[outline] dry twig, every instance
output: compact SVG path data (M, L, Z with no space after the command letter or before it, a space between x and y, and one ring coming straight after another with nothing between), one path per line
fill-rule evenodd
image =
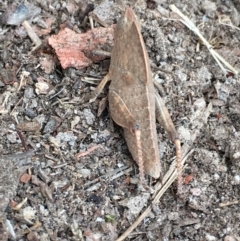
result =
M106 174L99 177L95 179L84 184L83 187L86 188L84 187L91 186L86 191L95 190L102 184L98 181L108 178L111 180L109 181L111 181L115 179L120 177L121 176L131 172L133 168L132 167L128 168L125 166L114 170L111 172L106 173ZM92 185L93 183L94 185ZM95 183L97 184L94 184Z
M91 147L86 151L83 151L76 154L75 157L76 159L80 159L78 158L85 156L89 154L100 147L100 145L96 145Z
M172 11L176 13L183 19L179 20L184 24L192 31L197 35L206 46L211 54L218 64L226 76L227 75L227 71L222 64L223 64L231 71L236 75L238 74L238 71L232 66L221 56L213 49L211 44L206 40L200 32L199 30L193 22L186 16L174 5L170 5L169 7Z
M240 202L240 200L236 200L234 201L229 201L225 203L221 203L220 202L219 207L223 207L232 205L239 204Z

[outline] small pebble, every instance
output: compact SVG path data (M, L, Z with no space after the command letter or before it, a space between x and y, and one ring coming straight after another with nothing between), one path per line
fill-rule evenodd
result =
M177 212L170 212L168 215L168 220L172 221L180 219L179 218L179 213Z
M89 177L91 175L91 171L88 169L83 168L79 170L80 174L84 177Z
M83 114L85 118L88 125L93 125L94 121L95 121L95 117L92 113L90 109L86 109L86 107L83 111Z
M224 237L223 241L237 241L235 237L228 235Z
M189 191L191 192L193 196L200 196L201 194L201 189L199 188L193 188Z
M217 241L218 240L215 236L208 234L206 234L206 240L209 241Z
M103 219L99 217L97 217L96 220L96 222L104 222L104 219Z
M194 103L194 107L195 106L200 109L204 109L206 107L206 103L204 99L203 98L199 98L201 99L197 99Z

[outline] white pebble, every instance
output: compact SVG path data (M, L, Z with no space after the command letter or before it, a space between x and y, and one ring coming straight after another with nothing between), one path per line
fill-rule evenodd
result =
M199 188L193 188L189 191L191 192L193 196L200 196L201 194L201 189Z

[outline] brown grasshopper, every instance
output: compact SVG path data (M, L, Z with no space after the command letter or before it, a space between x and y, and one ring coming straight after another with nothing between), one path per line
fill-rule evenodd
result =
M124 128L124 133L127 144L133 158L139 164L140 176L142 181L144 178L144 172L155 178L159 178L161 174L156 126L156 118L168 134L170 140L174 142L176 150L178 177L178 191L180 191L182 182L181 175L182 168L181 165L181 148L177 133L168 111L165 106L163 101L154 88L149 58L146 49L141 33L140 24L138 19L134 12L131 8L127 8L124 15L122 16L117 24L114 34L114 46L111 55L111 62L108 74L104 78L94 92L94 97L90 101L94 101L101 92L108 81L111 80L109 88L109 104L111 117L117 124Z

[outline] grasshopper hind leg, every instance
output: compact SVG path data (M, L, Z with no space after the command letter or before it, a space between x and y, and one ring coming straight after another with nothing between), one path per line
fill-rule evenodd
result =
M144 171L144 166L142 150L141 137L141 130L134 117L131 113L122 99L114 90L109 90L109 105L112 119L120 126L126 129L132 133L135 137L135 141L137 150L137 160L136 160L139 167L140 180L142 184L145 184Z
M178 194L182 194L182 169L181 144L178 135L169 113L166 107L165 106L164 102L157 92L156 94L155 92L156 110L156 117L161 126L164 128L168 135L170 140L174 143L176 151L176 167L178 175L178 181L177 185L178 189Z

